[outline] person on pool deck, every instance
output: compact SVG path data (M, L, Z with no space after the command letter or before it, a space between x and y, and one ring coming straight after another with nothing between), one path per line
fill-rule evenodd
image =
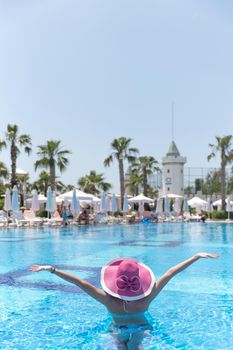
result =
M53 266L49 265L34 265L31 269L33 272L48 271L67 281L75 284L92 297L104 305L108 310L112 317L112 323L111 330L114 334L116 339L117 349L134 350L139 349L143 349L142 344L143 337L153 328L148 321L146 313L150 304L158 295L168 282L178 273L182 271L201 258L218 258L218 254L213 254L201 252L171 268L166 272L156 281L153 273L149 267L142 263L130 258L119 258L109 262L101 271L101 283L103 290L98 288L84 280L57 269Z

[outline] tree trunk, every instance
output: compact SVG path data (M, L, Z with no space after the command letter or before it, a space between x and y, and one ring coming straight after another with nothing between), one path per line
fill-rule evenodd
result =
M16 166L17 154L15 145L14 141L12 141L11 146L11 188L13 188L17 181L16 180Z
M55 170L55 166L54 164L50 166L50 175L51 187L52 191L56 191L56 177Z
M223 160L222 158L221 165L221 194L222 206L222 210L226 210L226 205L225 198L226 200L225 191L225 171L226 165L224 161Z
M47 197L48 184L46 182L44 185L44 196Z
M123 159L119 159L119 171L120 183L120 187L121 203L121 208L123 211L124 195L125 191L124 186L125 185L124 182L124 168Z
M148 196L148 190L147 192L148 187L147 180L147 176L146 169L143 169L143 181L144 195L147 196Z

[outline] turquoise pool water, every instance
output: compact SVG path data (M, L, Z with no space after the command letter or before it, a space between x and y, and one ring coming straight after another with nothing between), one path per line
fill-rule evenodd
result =
M158 277L170 267L200 251L206 251L220 254L221 258L217 260L200 260L172 280L151 306L150 311L152 318L153 330L143 341L144 349L175 349L186 350L199 349L208 350L233 349L233 271L232 267L233 229L232 224L192 223L165 223L157 224L126 226L122 225L116 226L76 227L0 230L0 349L40 350L51 349L86 349L91 350L116 349L113 339L108 330L110 320L104 307L86 295L76 287L47 272L31 273L29 267L33 264L51 264L86 279L99 286L100 267L113 258L120 256L131 256L149 265Z

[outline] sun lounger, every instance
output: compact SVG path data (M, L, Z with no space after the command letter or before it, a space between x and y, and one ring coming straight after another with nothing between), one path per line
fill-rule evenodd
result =
M11 219L14 221L12 222L17 224L17 226L24 226L29 225L29 220L26 219L24 215L21 211L13 211L11 217Z
M0 214L0 226L3 227L7 227L8 225L8 220L6 216L5 216L3 211L1 211Z
M28 210L24 212L24 215L25 219L29 221L29 225L32 226L39 226L43 225L43 219L38 217L37 218L35 214L32 210Z

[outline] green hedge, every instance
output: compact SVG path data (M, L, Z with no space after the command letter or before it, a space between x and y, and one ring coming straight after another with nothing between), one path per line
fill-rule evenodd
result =
M4 198L0 198L0 210L2 210L4 205Z
M216 219L223 220L228 218L228 212L223 210L215 211L217 210L213 211L209 213L209 217L212 219ZM230 212L230 219L233 219L233 212Z
M37 215L39 217L43 218L47 218L48 216L48 212L46 210L42 210L38 212Z

